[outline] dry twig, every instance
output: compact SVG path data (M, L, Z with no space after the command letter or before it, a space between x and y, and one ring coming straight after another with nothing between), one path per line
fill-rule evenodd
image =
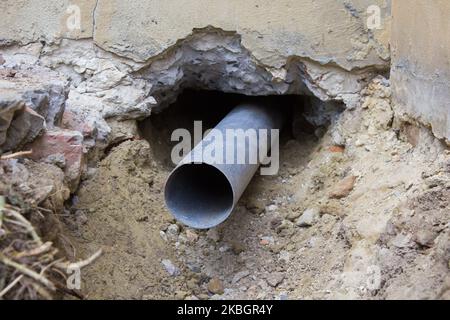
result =
M100 257L102 253L102 248L95 253L87 259L72 263L69 262L59 263L56 266L62 269L70 269L74 270L77 269L81 269L87 266L96 260L96 259Z
M22 151L18 152L3 156L0 157L0 160L7 160L19 157L27 156L32 154L33 153L32 150L28 150L30 151Z
M14 261L3 255L3 253L0 253L0 262L15 269L21 273L39 282L48 288L53 291L56 290L56 289L52 282L50 281L42 275L36 272L21 264Z
M24 276L23 274L19 276L6 287L0 292L0 298L1 298L7 294Z

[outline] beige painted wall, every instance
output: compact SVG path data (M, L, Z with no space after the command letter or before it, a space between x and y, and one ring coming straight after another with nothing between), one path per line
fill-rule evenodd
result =
M409 117L431 126L436 137L450 139L450 0L394 0L392 10L393 15L392 38L391 44L392 48L392 60L391 79L395 103L397 107L397 112L404 113L405 117Z

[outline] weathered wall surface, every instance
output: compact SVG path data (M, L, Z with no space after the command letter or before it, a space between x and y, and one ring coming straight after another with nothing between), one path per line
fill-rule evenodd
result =
M398 113L406 119L418 120L422 123L431 126L435 135L440 138L445 138L450 141L450 2L446 0L395 0L392 7L393 15L392 40L392 58L391 81L393 89L394 102Z
M349 107L358 107L361 90L378 72L389 68L390 0L323 0L319 1L303 0L258 1L180 0L127 1L111 0L5 0L0 3L0 50L9 68L21 63L38 64L59 71L70 77L72 85L67 106L69 111L107 118L136 119L149 116L153 108L167 105L185 87L255 95L286 94L307 94L314 95L324 101L342 101ZM375 5L379 8L379 27L373 28L368 25L374 14L367 9ZM103 122L98 118L96 125ZM105 125L100 131L107 131Z
M232 1L210 0L159 0L155 1L87 0L45 0L41 1L17 0L1 1L0 41L4 43L17 41L23 43L41 40L54 41L62 37L69 38L84 38L93 36L95 43L105 49L140 61L144 61L162 52L172 46L180 39L186 38L196 28L211 26L228 31L234 31L242 36L242 43L262 63L278 67L285 64L287 57L294 56L306 57L321 63L334 63L348 70L357 67L364 67L374 65L385 65L389 57L388 42L389 28L368 32L366 24L368 15L367 8L372 5L378 5L381 9L383 24L387 25L390 14L390 0L355 0L347 1L325 0L320 1L300 0L286 0L274 1L266 0ZM81 20L81 28L77 29L70 28L71 21L67 22L68 18L77 14L72 5L78 6Z
M0 44L8 44L17 42L21 44L27 44L31 42L43 41L52 42L62 38L87 38L92 37L93 31L93 14L96 4L96 0L78 0L74 1L66 0L59 0L55 1L49 0L35 1L25 0L13 1L7 0L0 2ZM67 20L71 17L79 16L79 24L80 28L72 28L75 24L75 20Z
M191 33L193 29L205 27L209 25L228 31L235 31L242 36L242 43L262 63L278 67L284 64L288 56L307 57L322 63L334 62L347 69L376 64L382 65L389 56L385 40L382 36L371 38L365 27L366 18L365 11L372 4L378 4L386 8L387 4L382 1L361 0L353 1L337 1L333 0L315 1L294 1L290 0L272 1L251 0L247 1L234 0L230 1L211 0L129 1L112 0L114 1L100 1L96 13L97 21L94 36L97 43L104 48L110 49L120 54L126 54L140 60L144 60L160 53Z

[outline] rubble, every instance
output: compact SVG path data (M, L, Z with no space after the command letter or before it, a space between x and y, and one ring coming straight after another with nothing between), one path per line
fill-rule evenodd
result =
M23 65L16 69L4 68L0 68L0 148L3 152L19 150L26 144L31 142L45 130L53 128L59 125L61 121L65 106L69 83L64 77L49 69L41 67ZM9 76L12 69L14 72L14 76Z
M339 199L347 197L353 189L357 178L356 176L348 176L340 181L334 187L330 194L330 198Z
M34 151L31 156L31 158L37 161L48 161L49 157L63 157L65 165L64 168L64 172L71 192L76 191L82 174L85 169L85 149L83 145L83 137L81 133L77 131L61 130L55 130L46 132L32 143L27 146Z

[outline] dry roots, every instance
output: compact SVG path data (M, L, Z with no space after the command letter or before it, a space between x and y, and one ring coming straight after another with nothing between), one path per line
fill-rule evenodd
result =
M0 299L51 299L60 296L64 293L83 298L77 291L67 289L66 283L67 279L67 270L72 270L86 266L101 255L101 250L88 259L80 262L71 263L62 258L58 257L58 250L54 247L52 242L43 242L32 225L21 213L19 208L5 204L4 197L0 196Z

